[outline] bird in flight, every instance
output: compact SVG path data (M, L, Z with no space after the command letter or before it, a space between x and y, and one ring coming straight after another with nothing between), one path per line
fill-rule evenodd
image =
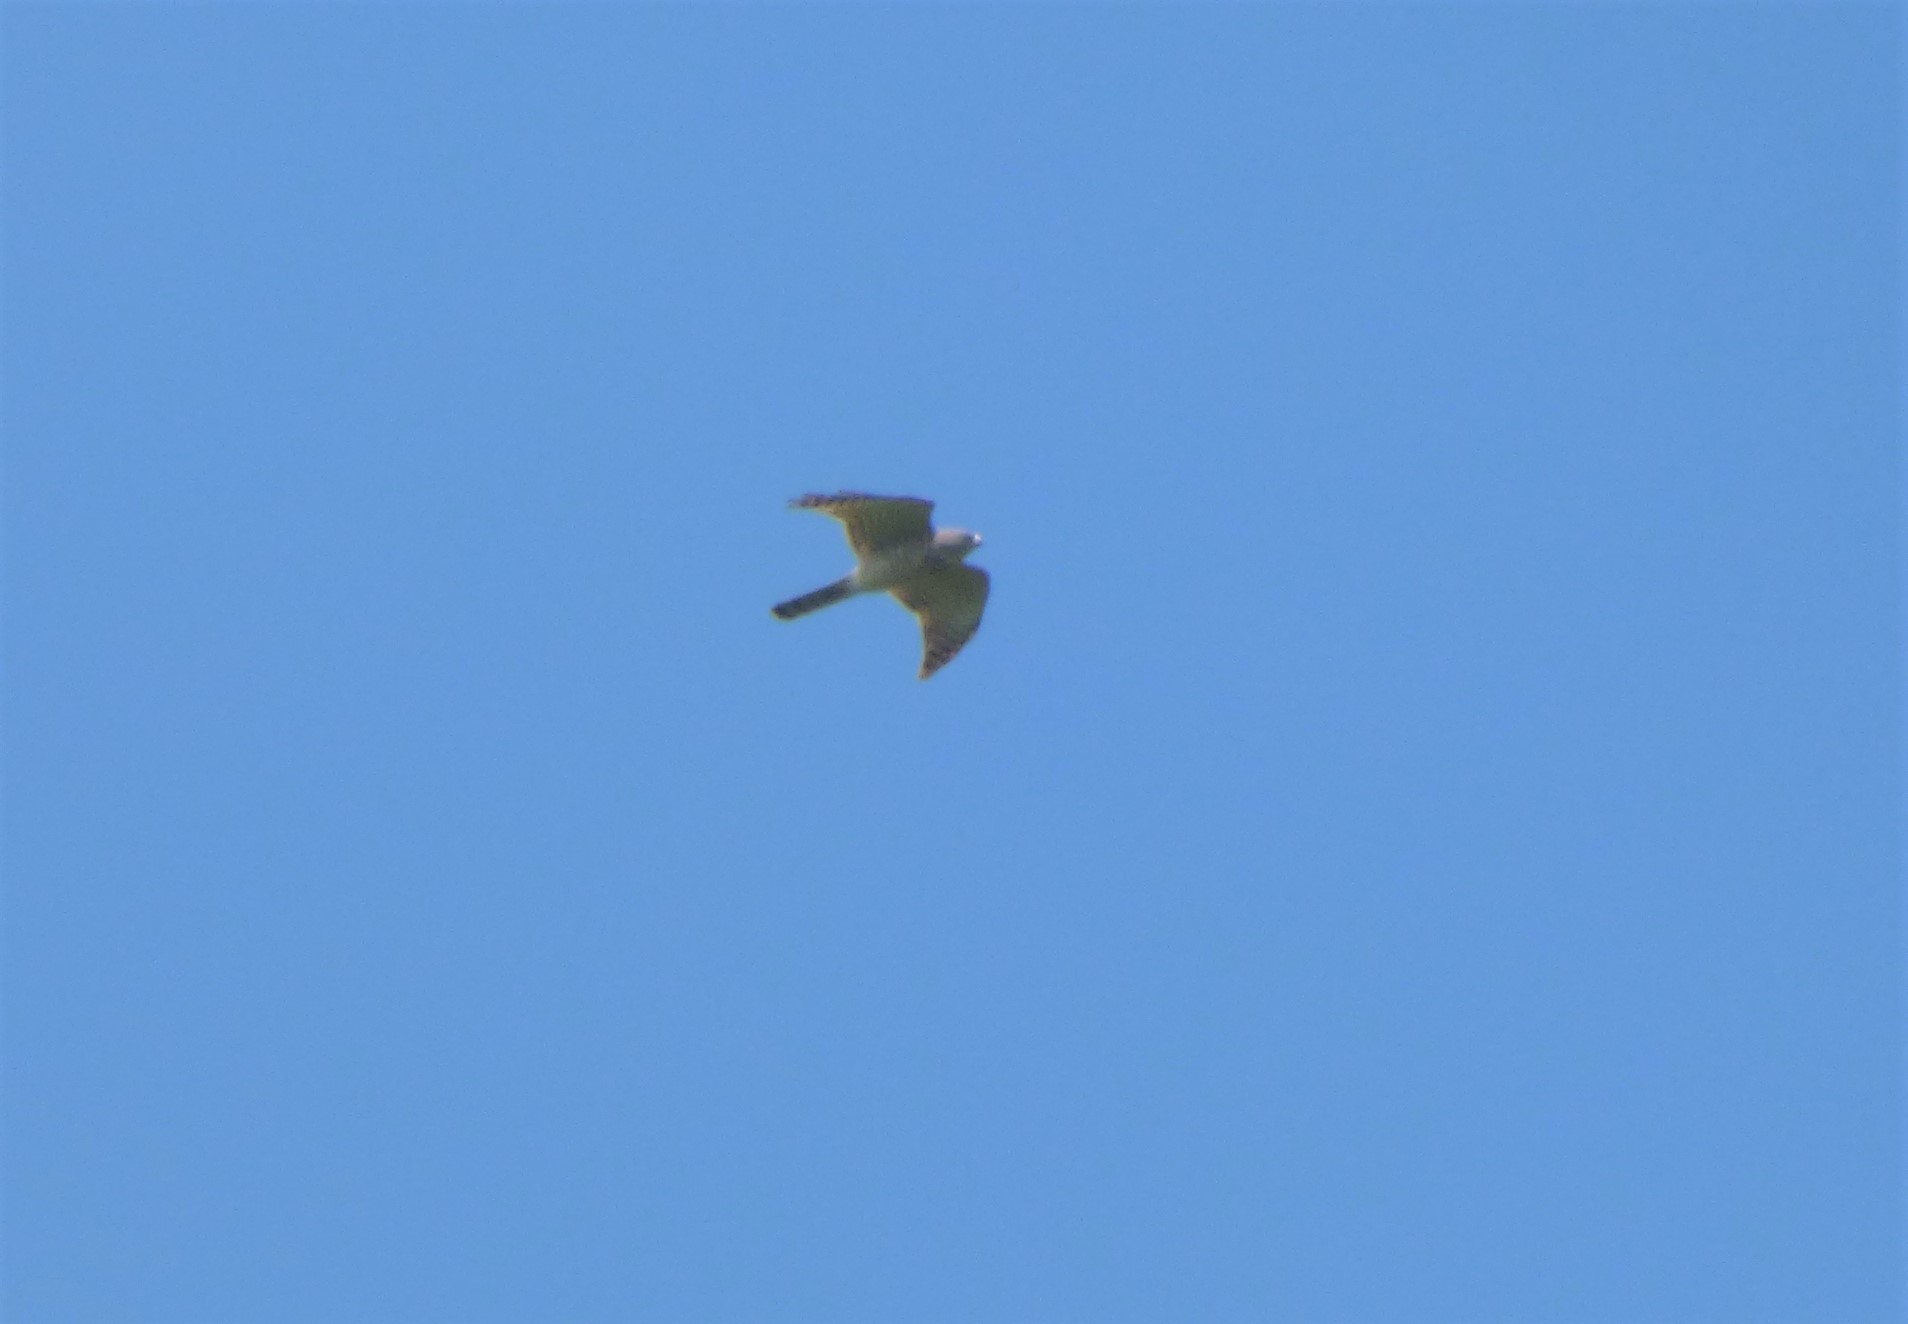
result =
M978 534L956 529L935 530L929 519L934 503L913 497L888 497L848 492L827 495L806 495L789 502L792 508L820 511L841 521L857 561L852 573L835 582L772 607L775 616L789 621L860 593L888 592L919 618L925 643L920 679L926 680L953 658L978 630L989 591L988 573L963 561L982 541Z

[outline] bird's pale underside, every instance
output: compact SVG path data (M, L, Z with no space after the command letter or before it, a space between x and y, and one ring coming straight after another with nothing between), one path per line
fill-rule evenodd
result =
M919 618L925 647L919 678L926 679L951 660L978 630L990 589L986 571L964 564L964 558L982 543L978 535L958 529L935 530L929 520L934 503L913 497L887 497L856 493L801 496L790 503L793 508L817 510L841 521L856 557L855 570L839 581L782 603L771 609L781 619L794 619L859 593L889 592Z

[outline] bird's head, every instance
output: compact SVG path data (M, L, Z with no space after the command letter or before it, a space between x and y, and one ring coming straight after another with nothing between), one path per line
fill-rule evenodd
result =
M982 539L978 534L965 530L949 528L937 531L934 541L938 548L953 555L957 559L963 559L982 544Z

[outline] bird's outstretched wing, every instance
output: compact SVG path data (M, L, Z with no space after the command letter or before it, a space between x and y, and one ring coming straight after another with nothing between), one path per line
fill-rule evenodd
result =
M917 576L891 590L892 595L919 618L923 632L924 654L919 678L927 679L953 658L978 630L991 586L987 571L959 563Z
M796 508L818 510L842 522L851 546L858 556L901 544L929 542L933 535L930 519L933 503L919 498L878 496L860 493L845 492L827 495L805 495L789 503Z

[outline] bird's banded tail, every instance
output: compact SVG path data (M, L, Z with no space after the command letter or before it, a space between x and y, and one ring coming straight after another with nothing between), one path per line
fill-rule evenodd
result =
M845 578L825 587L778 604L772 608L773 614L781 619L790 620L823 608L850 596L853 591L850 578Z

